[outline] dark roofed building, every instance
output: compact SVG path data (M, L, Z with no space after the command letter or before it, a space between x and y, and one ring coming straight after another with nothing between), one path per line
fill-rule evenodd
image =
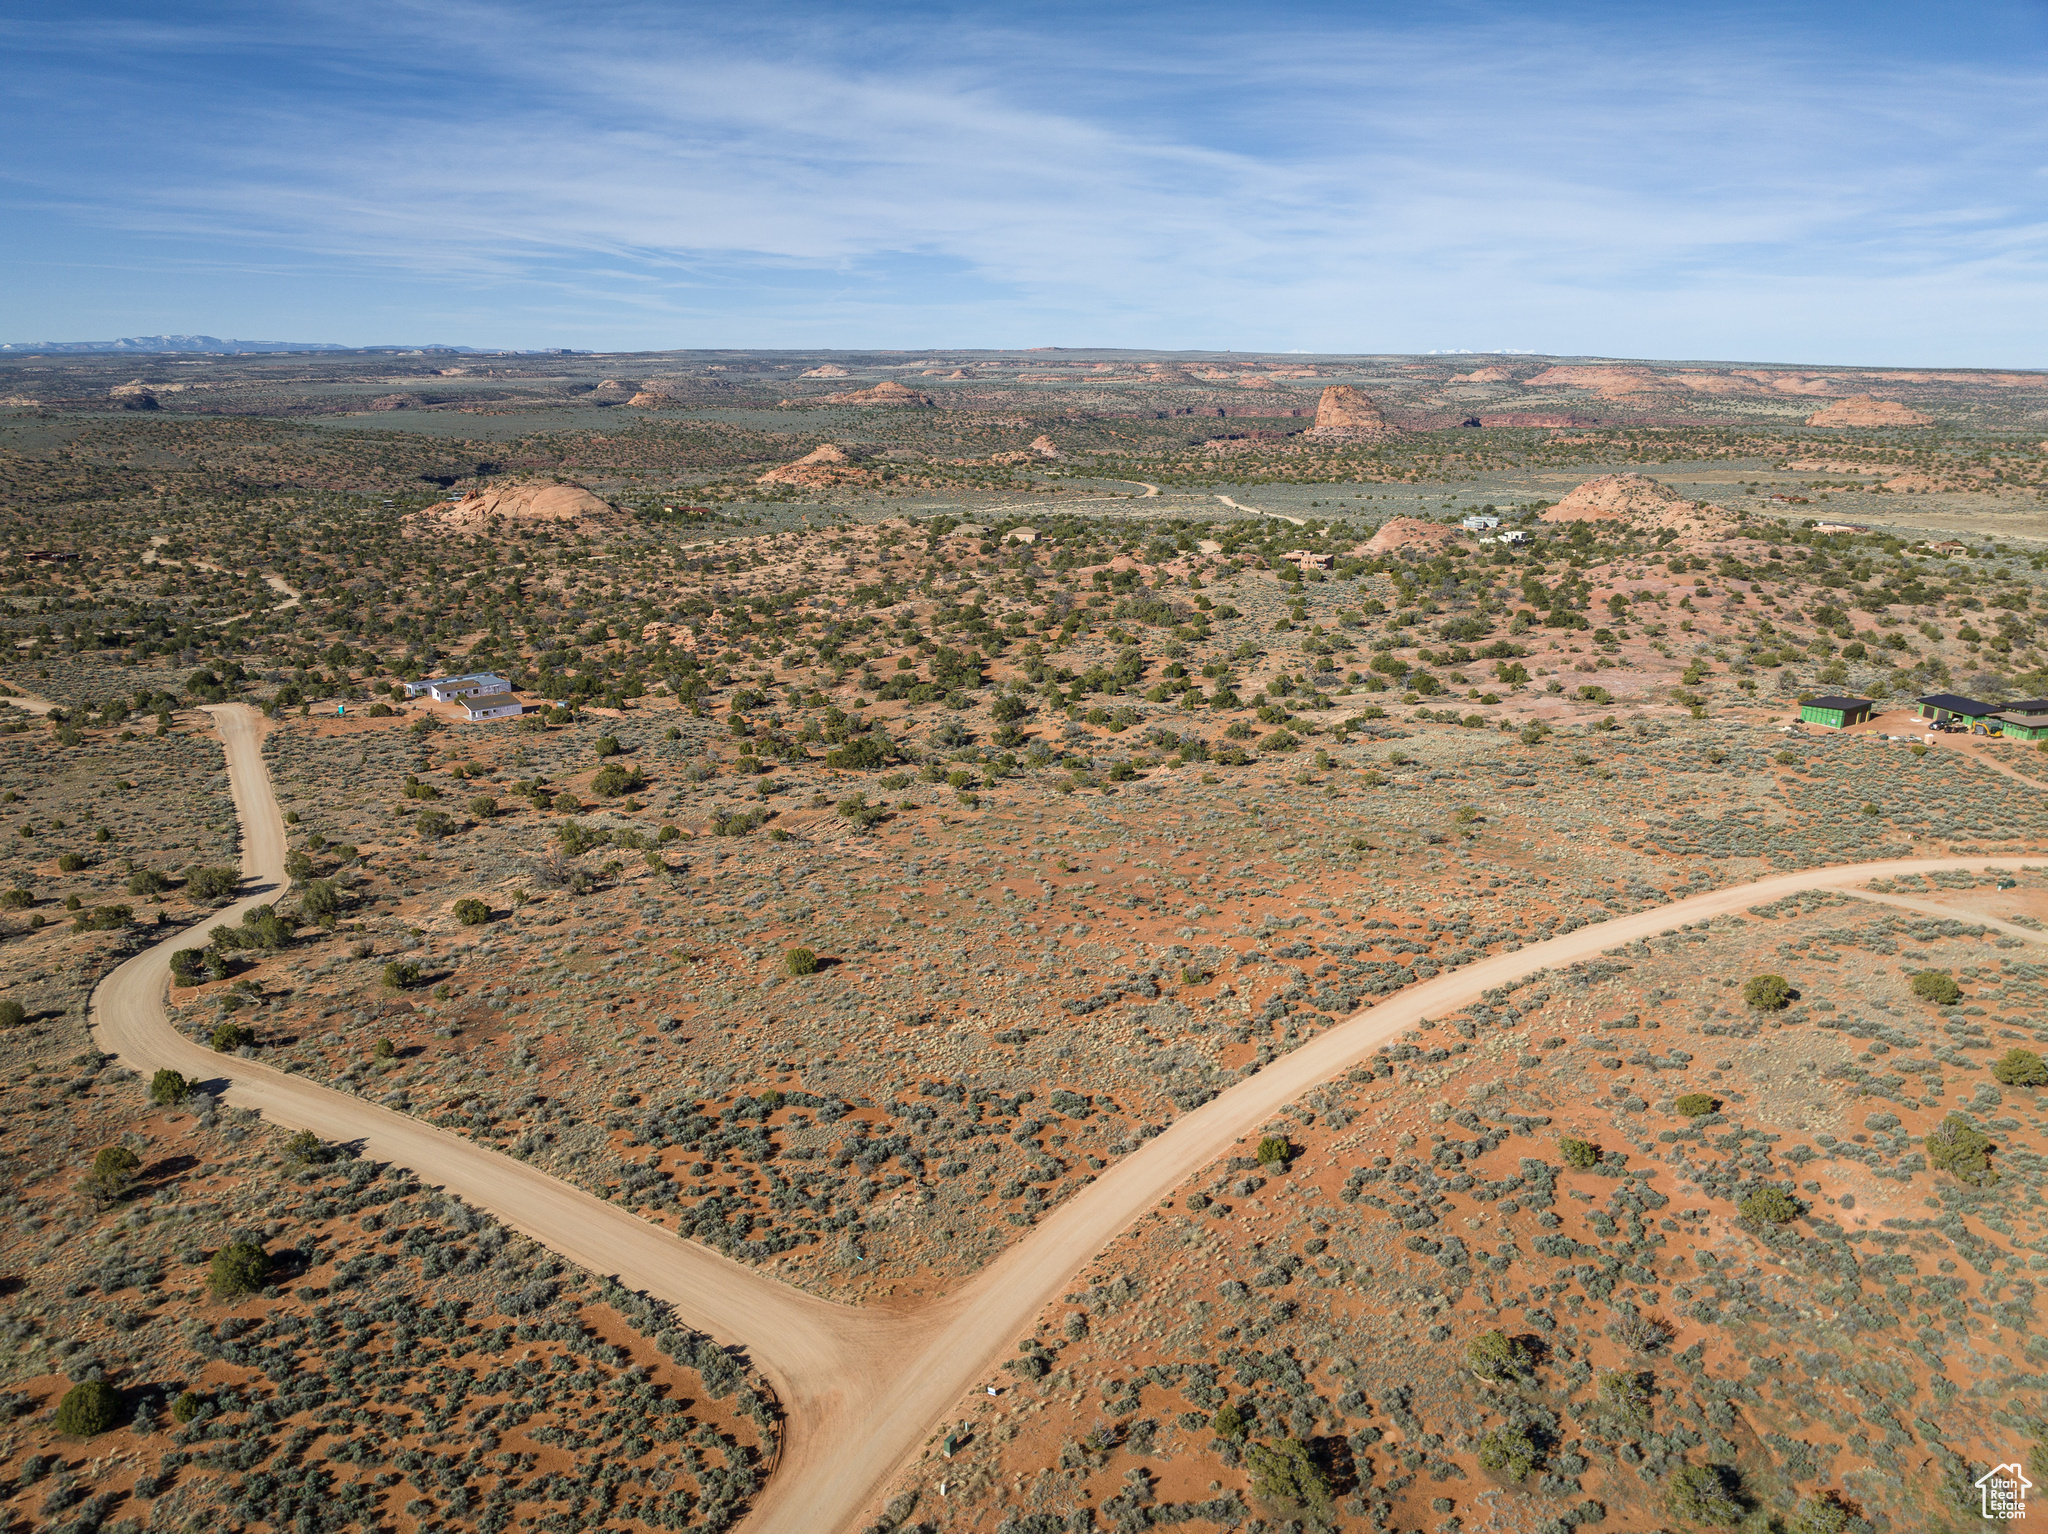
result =
M1800 705L1799 721L1834 728L1842 728L1868 722L1873 706L1872 700L1841 696L1826 696L1803 700Z
M1975 721L1983 719L1999 710L1996 705L1953 694L1942 693L1922 697L1916 701L1916 710L1921 717L1937 723L1944 723L1953 718Z

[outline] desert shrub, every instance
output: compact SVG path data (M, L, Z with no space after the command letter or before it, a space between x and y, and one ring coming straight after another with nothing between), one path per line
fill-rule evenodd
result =
M71 873L81 871L89 866L89 860L83 854L68 852L61 855L57 860L60 871Z
M1271 1446L1250 1442L1243 1450L1254 1496L1277 1506L1298 1508L1319 1522L1328 1522L1333 1512L1331 1488L1327 1477L1304 1442L1295 1438L1286 1438Z
M1244 1439L1248 1430L1244 1417L1237 1406L1226 1404L1214 1414L1210 1425L1216 1436L1233 1441Z
M114 1388L104 1381L88 1381L71 1387L61 1399L54 1417L56 1429L61 1433L76 1437L89 1437L108 1431L117 1424L120 1414L120 1400Z
M271 1265L269 1254L260 1246L252 1242L242 1241L229 1244L214 1254L209 1267L208 1289L217 1298L230 1299L258 1291L268 1282Z
M2016 1047L2007 1052L1993 1067L1993 1076L2004 1085L2031 1087L2048 1085L2048 1065L2039 1053Z
M1942 1006L1952 1005L1961 999L1961 991L1955 980L1946 972L1931 970L1915 973L1910 983L1913 994L1923 999Z
M158 1069L151 1080L150 1093L151 1102L164 1106L172 1106L184 1102L191 1092L191 1084L180 1072L169 1069Z
M615 736L605 735L599 737L594 744L594 754L601 759L619 756L623 750L622 744Z
M255 1043L256 1037L252 1029L231 1019L222 1022L215 1028L211 1036L211 1047L222 1053L231 1053Z
M26 1019L27 1013L22 1003L11 998L0 999L0 1027L9 1028L20 1026Z
M1726 1473L1718 1466L1686 1466L1673 1475L1667 1488L1666 1509L1680 1519L1713 1526L1732 1526L1741 1520L1744 1510L1728 1488Z
M1645 1431L1650 1425L1653 1396L1646 1383L1648 1376L1631 1371L1624 1370L1605 1373L1599 1379L1598 1398L1601 1411L1611 1425L1633 1432Z
M1255 1152L1258 1165L1265 1166L1284 1165L1292 1158L1292 1148L1287 1139L1281 1136L1266 1136L1260 1141Z
M170 958L170 970L174 986L191 986L199 984L205 974L205 951L200 949L181 949L173 952Z
M1785 1526L1786 1534L1846 1534L1851 1526L1851 1516L1847 1508L1837 1501L1831 1492L1815 1497L1802 1499L1789 1522Z
M813 950L803 947L796 947L787 951L784 960L785 972L792 977L815 974L819 966L818 958Z
M1738 1205L1738 1211L1742 1218L1753 1223L1780 1225L1788 1223L1797 1218L1801 1212L1798 1202L1780 1188L1768 1186L1758 1189L1745 1196Z
M125 928L133 923L133 908L127 905L116 904L95 906L77 915L73 924L73 931L117 931Z
M438 840L453 834L457 827L455 821L445 813L437 810L425 810L420 813L414 822L416 834L423 840Z
M863 792L856 792L839 801L836 807L838 814L862 829L869 829L886 818L887 810L882 806L868 804Z
M198 1394L190 1390L182 1392L173 1402L170 1409L173 1420L181 1424L188 1423L196 1417L204 1402Z
M388 1060L396 1057L396 1045L389 1037L381 1037L373 1043L372 1052L373 1058L381 1060Z
M498 800L494 795L476 795L467 801L467 811L480 821L487 821L495 817L499 809Z
M239 872L233 868L195 866L185 870L185 894L195 902L209 904L223 904L233 899L240 882Z
M1474 1373L1487 1380L1504 1380L1522 1377L1529 1373L1531 1360L1527 1347L1520 1341L1497 1329L1482 1333L1472 1338L1467 1347L1467 1362Z
M1570 1166L1581 1169L1590 1168L1598 1162L1601 1154L1599 1145L1580 1139L1567 1137L1559 1140L1559 1150L1566 1163Z
M1539 1448L1524 1428L1516 1425L1504 1425L1485 1434L1479 1439L1478 1457L1480 1465L1517 1481L1524 1479L1534 1470L1540 1457Z
M826 752L825 762L828 767L841 770L873 770L886 764L895 753L891 744L871 734L857 737Z
M300 902L301 910L309 917L317 921L322 921L339 913L343 906L343 897L338 887L332 881L315 879L305 884L302 890Z
M159 894L169 887L169 882L165 874L146 868L136 870L129 875L124 888L129 895L142 897Z
M480 925L490 921L491 909L485 901L471 896L457 901L452 909L455 917L462 925Z
M1746 1006L1759 1011L1780 1011L1787 1006L1792 996L1792 987L1784 977L1776 974L1762 974L1752 978L1744 985L1743 996Z
M1678 1113L1687 1117L1699 1117L1711 1114L1717 1111L1719 1105L1716 1099L1705 1093L1689 1093L1682 1095L1675 1100L1673 1106Z
M25 909L33 905L33 895L28 889L16 887L0 895L0 906L9 909Z
M1996 1181L1997 1174L1990 1168L1990 1154L1994 1147L1992 1141L1960 1114L1950 1113L1942 1125L1925 1136L1925 1151L1928 1161L1937 1169L1949 1172L1960 1181L1973 1186L1987 1186Z
M382 983L387 989L406 990L415 988L422 982L424 971L419 961L392 961L383 966Z
M368 718L389 718L395 716L395 711L386 703L379 702L371 704L366 712Z
M293 1163L301 1166L324 1164L333 1159L334 1150L310 1130L301 1130L288 1139L285 1149L286 1156Z
M644 787L645 781L637 766L631 766L615 761L609 763L598 772L592 782L593 791L603 798L616 798Z
M1639 1354L1653 1353L1668 1345L1676 1334L1670 1322L1658 1317L1643 1315L1639 1312L1629 1311L1622 1314L1615 1324L1614 1333L1622 1345Z
M110 1145L100 1149L96 1154L89 1177L90 1187L99 1198L110 1201L117 1199L124 1193L141 1163L135 1152L124 1146Z

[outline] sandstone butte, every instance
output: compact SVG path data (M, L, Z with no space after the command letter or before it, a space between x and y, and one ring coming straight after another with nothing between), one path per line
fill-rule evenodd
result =
M826 363L802 373L798 376L805 378L838 378L850 376L848 370L836 364Z
M1582 483L1541 516L1547 522L1602 520L1625 521L1644 529L1705 530L1729 520L1724 508L1688 499L1652 477L1632 472L1598 476Z
M1867 394L1847 397L1817 412L1808 418L1806 424L1813 427L1926 426L1934 424L1932 417L1895 401L1881 400Z
M1362 548L1367 557L1407 553L1426 555L1463 542L1466 536L1456 527L1409 517L1396 517L1382 525Z
M607 520L613 517L616 508L583 486L570 482L519 480L470 491L459 500L428 509L427 517L446 528L479 529L495 517L513 521L589 524Z
M1360 439L1397 435L1398 429L1388 424L1377 407L1367 395L1350 385L1331 385L1324 389L1319 400L1314 424L1304 435L1310 438L1333 439Z
M887 380L870 388L839 393L826 396L827 401L841 403L927 407L935 406L937 402L932 396L922 394L895 380Z
M865 477L865 472L854 465L853 459L842 448L828 442L790 464L771 469L759 476L757 483L811 486L830 486Z
M1496 364L1478 369L1468 374L1454 375L1450 381L1472 383L1503 382L1513 381L1513 373L1507 368Z

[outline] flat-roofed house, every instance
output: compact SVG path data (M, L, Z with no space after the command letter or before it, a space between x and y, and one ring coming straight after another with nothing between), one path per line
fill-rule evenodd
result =
M1837 729L1868 722L1873 706L1872 700L1842 696L1824 696L1801 701L1799 717L1802 723L1809 723Z

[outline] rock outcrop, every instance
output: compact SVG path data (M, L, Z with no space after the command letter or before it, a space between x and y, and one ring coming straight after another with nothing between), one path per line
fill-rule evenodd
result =
M1062 456L1061 452L1048 436L1042 434L1030 444L1031 450L1044 458L1057 459Z
M418 402L414 396L403 394L391 394L374 398L368 402L367 409L371 411L397 411L417 408Z
M1395 435L1398 429L1389 424L1369 396L1351 385L1331 385L1324 389L1319 400L1314 425L1303 435L1309 438L1328 440L1364 440Z
M1920 427L1935 424L1932 417L1895 401L1881 400L1867 394L1847 397L1817 412L1808 418L1806 425L1818 427L1880 427L1887 426Z
M811 487L826 487L866 479L866 472L858 467L851 456L835 444L828 443L819 447L795 462L769 470L759 476L757 484L784 484Z
M895 380L887 380L870 388L844 392L827 396L828 400L835 403L923 407L934 407L937 402L932 396L920 393Z
M848 370L836 364L827 363L801 373L799 376L805 378L840 378L850 376Z
M520 480L490 485L468 492L461 499L428 509L426 515L444 527L467 531L481 529L494 518L515 522L573 523L591 525L607 521L616 515L615 507L580 484L547 480Z
M134 379L125 384L113 387L109 392L109 398L123 410L152 411L162 408L153 388L140 379Z
M1377 558L1390 554L1409 554L1423 557L1464 542L1466 536L1459 528L1409 517L1396 517L1381 526L1363 546L1365 556Z
M1646 530L1706 530L1727 521L1730 515L1719 506L1690 500L1650 476L1633 473L1617 473L1589 479L1565 496L1558 504L1542 514L1542 521L1557 523L1580 521L1621 521Z

